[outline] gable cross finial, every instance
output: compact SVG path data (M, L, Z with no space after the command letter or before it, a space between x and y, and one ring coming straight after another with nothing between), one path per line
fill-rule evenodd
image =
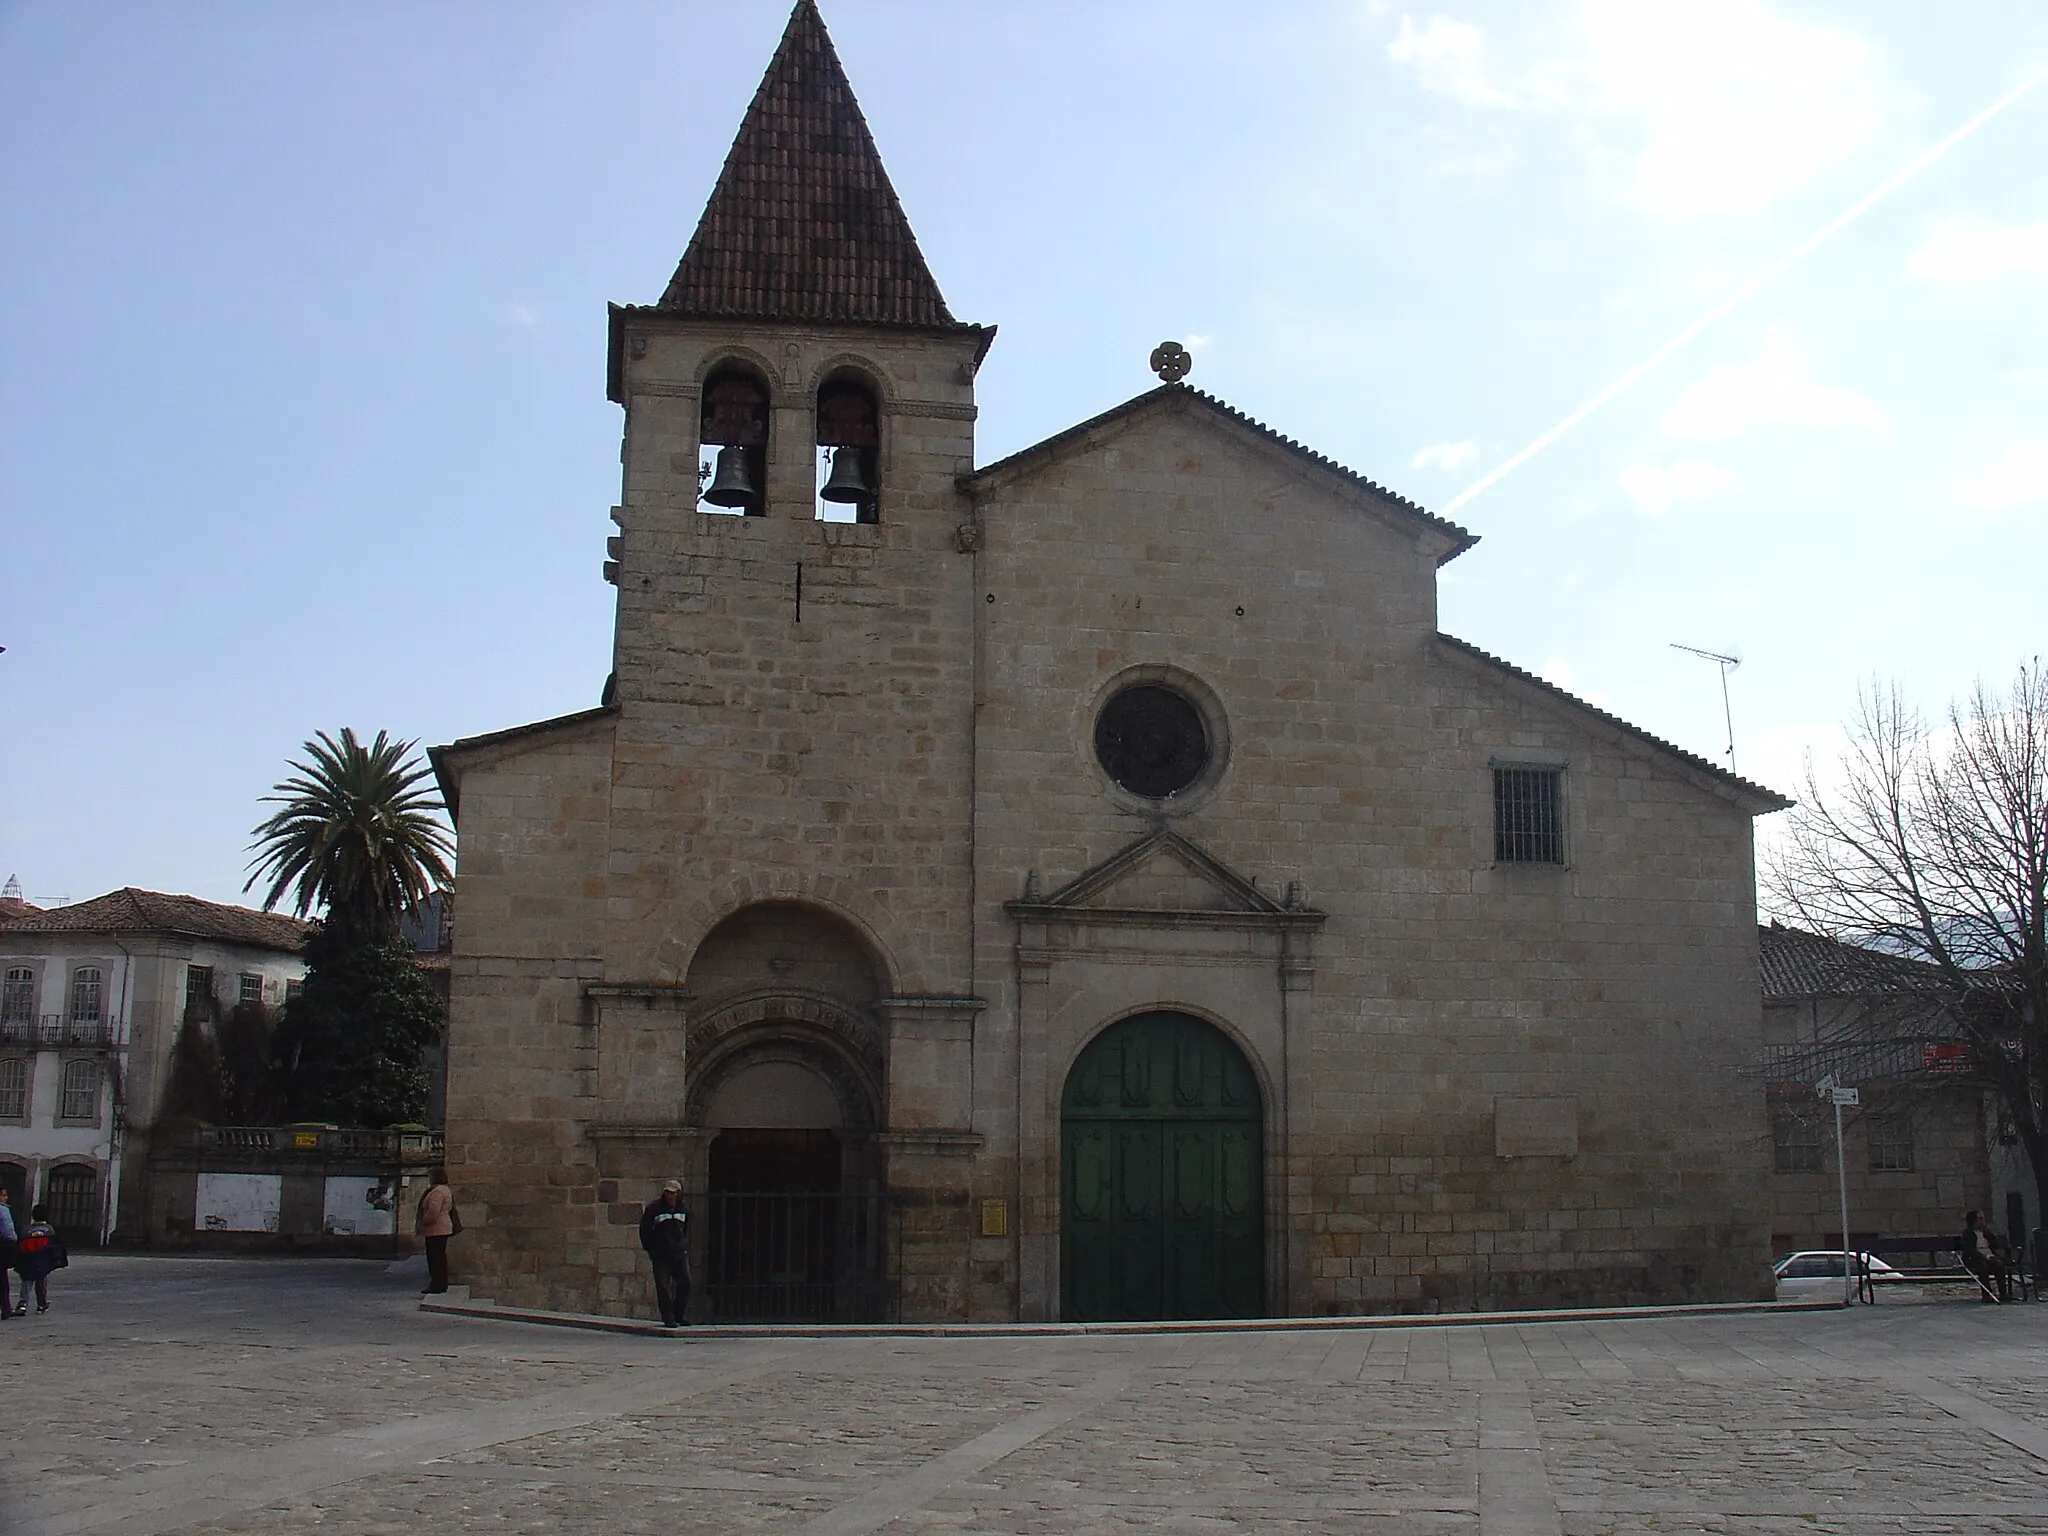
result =
M1192 357L1179 341L1162 341L1150 354L1149 365L1161 380L1169 384L1179 382L1192 370Z

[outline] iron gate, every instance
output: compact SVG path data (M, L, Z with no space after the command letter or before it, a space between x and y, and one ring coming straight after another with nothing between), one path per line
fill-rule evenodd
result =
M872 1322L883 1320L883 1227L880 1197L875 1193L718 1191L692 1199L699 1270L713 1320L723 1322Z

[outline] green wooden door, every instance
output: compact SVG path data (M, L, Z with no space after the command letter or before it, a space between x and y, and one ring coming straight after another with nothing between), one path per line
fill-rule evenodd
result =
M1264 1312L1260 1097L1255 1077L1242 1054L1218 1029L1188 1015L1161 1012L1134 1016L1108 1028L1083 1052L1069 1075L1062 1101L1062 1254L1064 1314L1070 1320L1143 1320L1257 1316Z

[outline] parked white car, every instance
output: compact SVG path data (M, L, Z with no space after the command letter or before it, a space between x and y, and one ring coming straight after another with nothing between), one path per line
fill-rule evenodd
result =
M1841 1251L1803 1251L1791 1255L1774 1264L1777 1300L1810 1299L1841 1299L1844 1272ZM1898 1271L1883 1261L1866 1253L1852 1255L1867 1267L1873 1283L1898 1278Z

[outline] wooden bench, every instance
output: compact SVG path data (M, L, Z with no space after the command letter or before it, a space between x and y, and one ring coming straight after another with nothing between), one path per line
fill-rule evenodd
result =
M1891 1264L1896 1274L1875 1280L1858 1264L1858 1299L1873 1304L1879 1291L1893 1285L1959 1284L1973 1287L1978 1294L1992 1301L2000 1300L1996 1285L1964 1266L1956 1235L1872 1239L1860 1245L1863 1252ZM2008 1256L2009 1274L2018 1300L2035 1300L2034 1286L2025 1264L2013 1264Z

